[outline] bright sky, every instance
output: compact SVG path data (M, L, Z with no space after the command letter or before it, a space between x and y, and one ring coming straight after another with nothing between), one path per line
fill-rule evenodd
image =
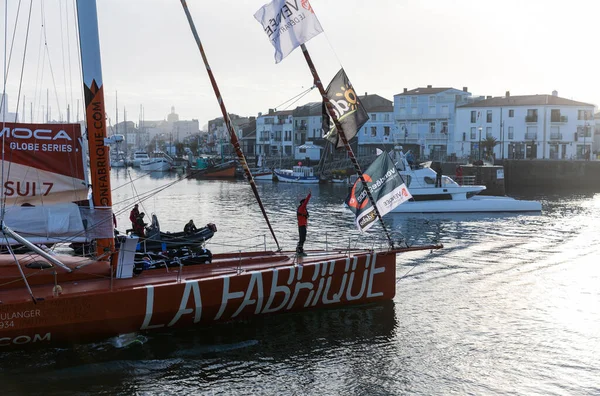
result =
M558 2L554 0L369 0L311 0L312 5L325 32L306 44L325 86L342 65L358 93L378 94L390 100L405 87L411 89L428 85L459 88L466 86L475 95L503 96L508 89L512 95L549 94L556 89L561 97L600 105L600 83L597 77L597 20L600 4L597 0L575 0ZM173 105L181 119L198 119L201 126L221 114L180 2L175 0L98 0L99 24L107 114L115 122L115 92L118 91L119 121L123 121L123 108L127 108L127 119L138 122L141 104L147 120L165 119ZM316 89L288 107L281 105L311 87L312 77L299 48L279 64L275 64L273 48L253 15L266 1L261 0L210 1L188 0L189 7L229 113L249 116L275 108L282 110L319 99ZM74 37L73 0L58 0L43 2L48 50L43 63L40 42L42 4L34 0L24 78L20 96L25 95L27 122L33 102L35 121L42 121L48 88L52 118L58 118L58 108L65 115L67 102L72 102L72 114L76 114L76 100L82 98L76 42L60 37ZM15 112L23 50L28 2L23 2L7 83L10 111ZM11 45L18 1L8 0L8 32L5 41L5 3L1 11L2 51ZM52 73L47 60L52 59Z

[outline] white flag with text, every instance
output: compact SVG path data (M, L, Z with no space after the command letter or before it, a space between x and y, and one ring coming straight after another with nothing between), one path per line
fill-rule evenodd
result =
M295 49L323 31L321 26L308 0L274 0L259 9L254 15L258 22L262 25L264 30L275 49L275 60L277 64Z

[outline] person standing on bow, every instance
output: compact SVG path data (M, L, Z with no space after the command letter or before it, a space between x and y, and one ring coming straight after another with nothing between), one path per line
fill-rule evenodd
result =
M133 209L131 210L129 218L131 222L132 226L132 229L136 229L136 225L137 219L140 213L138 208L138 204L135 204Z
M306 256L303 247L306 239L307 231L307 223L309 216L307 206L311 197L311 191L310 188L307 195L304 199L300 200L300 204L297 209L297 216L299 235L299 239L297 247L296 252L298 256Z

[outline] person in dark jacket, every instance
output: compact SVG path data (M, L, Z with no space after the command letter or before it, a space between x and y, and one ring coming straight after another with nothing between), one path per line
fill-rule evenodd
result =
M140 237L141 238L145 237L145 226L148 224L144 222L144 219L145 213L141 212L138 216L135 223L134 228L134 233Z
M184 226L184 231L186 234L190 234L198 230L194 223L192 219Z
M299 235L299 240L297 246L296 252L298 256L306 256L303 247L306 239L307 231L307 223L309 216L307 206L311 197L311 189L308 193L304 199L300 200L300 204L297 209L297 216Z
M436 163L436 167L435 168L436 176L435 187L442 187L442 167L440 163Z

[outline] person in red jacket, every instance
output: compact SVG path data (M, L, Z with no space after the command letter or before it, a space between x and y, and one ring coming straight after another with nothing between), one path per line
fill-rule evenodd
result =
M136 203L130 213L129 219L130 219L132 225L132 229L135 229L136 227L137 217L138 217L140 213L138 208L138 204Z
M306 256L303 247L306 239L307 231L307 223L309 216L307 206L311 197L311 191L309 188L308 195L304 199L300 200L300 204L297 209L297 216L299 235L299 241L296 250L297 256Z

